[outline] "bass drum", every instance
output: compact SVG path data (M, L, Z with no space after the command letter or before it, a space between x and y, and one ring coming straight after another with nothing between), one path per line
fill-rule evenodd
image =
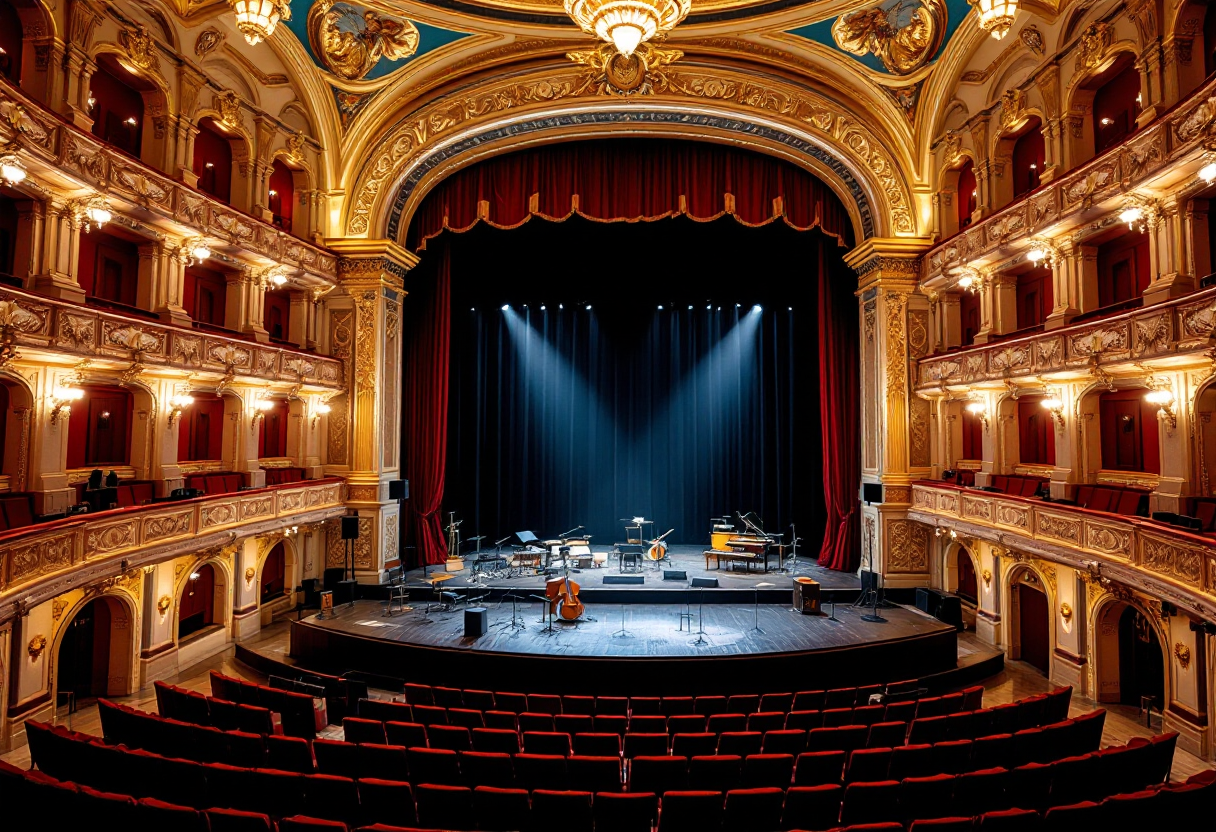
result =
M649 560L656 561L661 561L667 556L667 547L666 543L660 540L652 544L646 552L646 556Z

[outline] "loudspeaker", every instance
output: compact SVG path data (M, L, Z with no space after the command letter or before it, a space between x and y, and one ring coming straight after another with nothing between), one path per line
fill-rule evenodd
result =
M883 485L880 483L862 483L861 488L861 500L869 504L883 502Z
M917 587L915 594L915 604L918 610L930 615L934 615L936 611L938 601L937 597L937 593L930 589L922 587Z
M644 584L644 576L640 575L605 575L603 578L603 585L640 585Z
M872 571L863 569L860 574L861 584L861 588L863 593L878 589L879 584L878 579L878 574Z
M488 610L483 607L467 608L464 614L464 638L478 638L486 634L488 630Z
M691 586L695 588L701 587L708 588L716 588L719 586L717 578L702 578L694 577L691 582Z
M341 539L346 540L354 540L359 538L359 516L346 515L341 518Z
M687 581L687 573L683 570L664 570L663 571L663 581Z
M389 499L401 501L409 499L408 486L408 480L393 480L388 482L389 490Z

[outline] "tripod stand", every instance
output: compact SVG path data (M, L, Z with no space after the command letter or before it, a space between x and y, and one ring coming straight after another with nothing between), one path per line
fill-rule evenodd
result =
M703 628L703 601L704 587L699 587L699 599L698 624L697 639L690 643L696 646L710 643L704 637L706 634Z

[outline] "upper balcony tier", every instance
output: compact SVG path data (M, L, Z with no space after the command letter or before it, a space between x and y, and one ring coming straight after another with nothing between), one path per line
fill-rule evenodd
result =
M172 558L230 544L239 539L279 531L289 526L319 523L344 513L344 482L339 478L329 478L187 500L157 503L75 516L0 534L0 622L70 590Z
M918 362L917 389L924 389L1050 376L1056 379L1085 375L1095 366L1108 370L1121 364L1139 363L1194 354L1198 356L1209 350L1216 330L1216 288L1210 288L1160 304L1072 326L926 358Z
M13 304L0 312L0 334L13 339L12 345L97 360L101 359L195 372L210 372L265 381L279 381L337 389L345 388L343 360L160 323L149 320L139 320L0 286L0 303Z
M1078 568L1087 577L1141 588L1210 620L1216 612L1216 539L1142 518L1131 518L1038 499L985 492L937 482L913 482L910 518L932 526L947 519L949 529L1027 554L1040 556Z
M238 211L206 194L170 178L134 158L116 150L50 112L0 78L0 143L13 142L54 169L56 174L124 203L113 208L136 215L144 211L192 230L192 235L226 241L233 246L330 283L337 280L337 257L328 251L284 232L265 221Z
M938 244L928 252L922 283L928 288L948 288L944 279L961 266L998 266L1021 252L1035 235L1060 235L1116 208L1136 188L1174 186L1184 178L1180 168L1187 164L1196 171L1202 164L1202 152L1216 114L1216 77L1143 130L1076 169L1032 191L1024 197Z

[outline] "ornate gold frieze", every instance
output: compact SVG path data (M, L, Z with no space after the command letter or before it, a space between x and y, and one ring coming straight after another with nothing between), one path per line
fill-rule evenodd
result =
M914 0L908 3L897 0L885 0L879 4L843 15L836 20L831 29L834 41L842 50L860 57L873 53L890 73L906 75L918 69L935 55L943 39L947 22L947 13L945 0Z
M684 53L678 50L660 48L650 43L642 43L630 57L618 53L612 44L605 43L596 49L566 53L568 58L586 69L583 82L575 94L593 91L598 94L610 94L626 96L637 94L653 94L657 84L665 84L665 67L682 57Z
M916 521L900 519L890 521L887 525L887 556L886 561L887 571L894 573L922 573L928 571L928 558L930 535L929 527Z
M399 61L413 56L417 50L420 36L417 28L410 20L386 17L371 9L359 10L349 4L332 0L316 0L310 8L306 21L309 42L313 53L329 71L347 81L361 80L382 60Z

